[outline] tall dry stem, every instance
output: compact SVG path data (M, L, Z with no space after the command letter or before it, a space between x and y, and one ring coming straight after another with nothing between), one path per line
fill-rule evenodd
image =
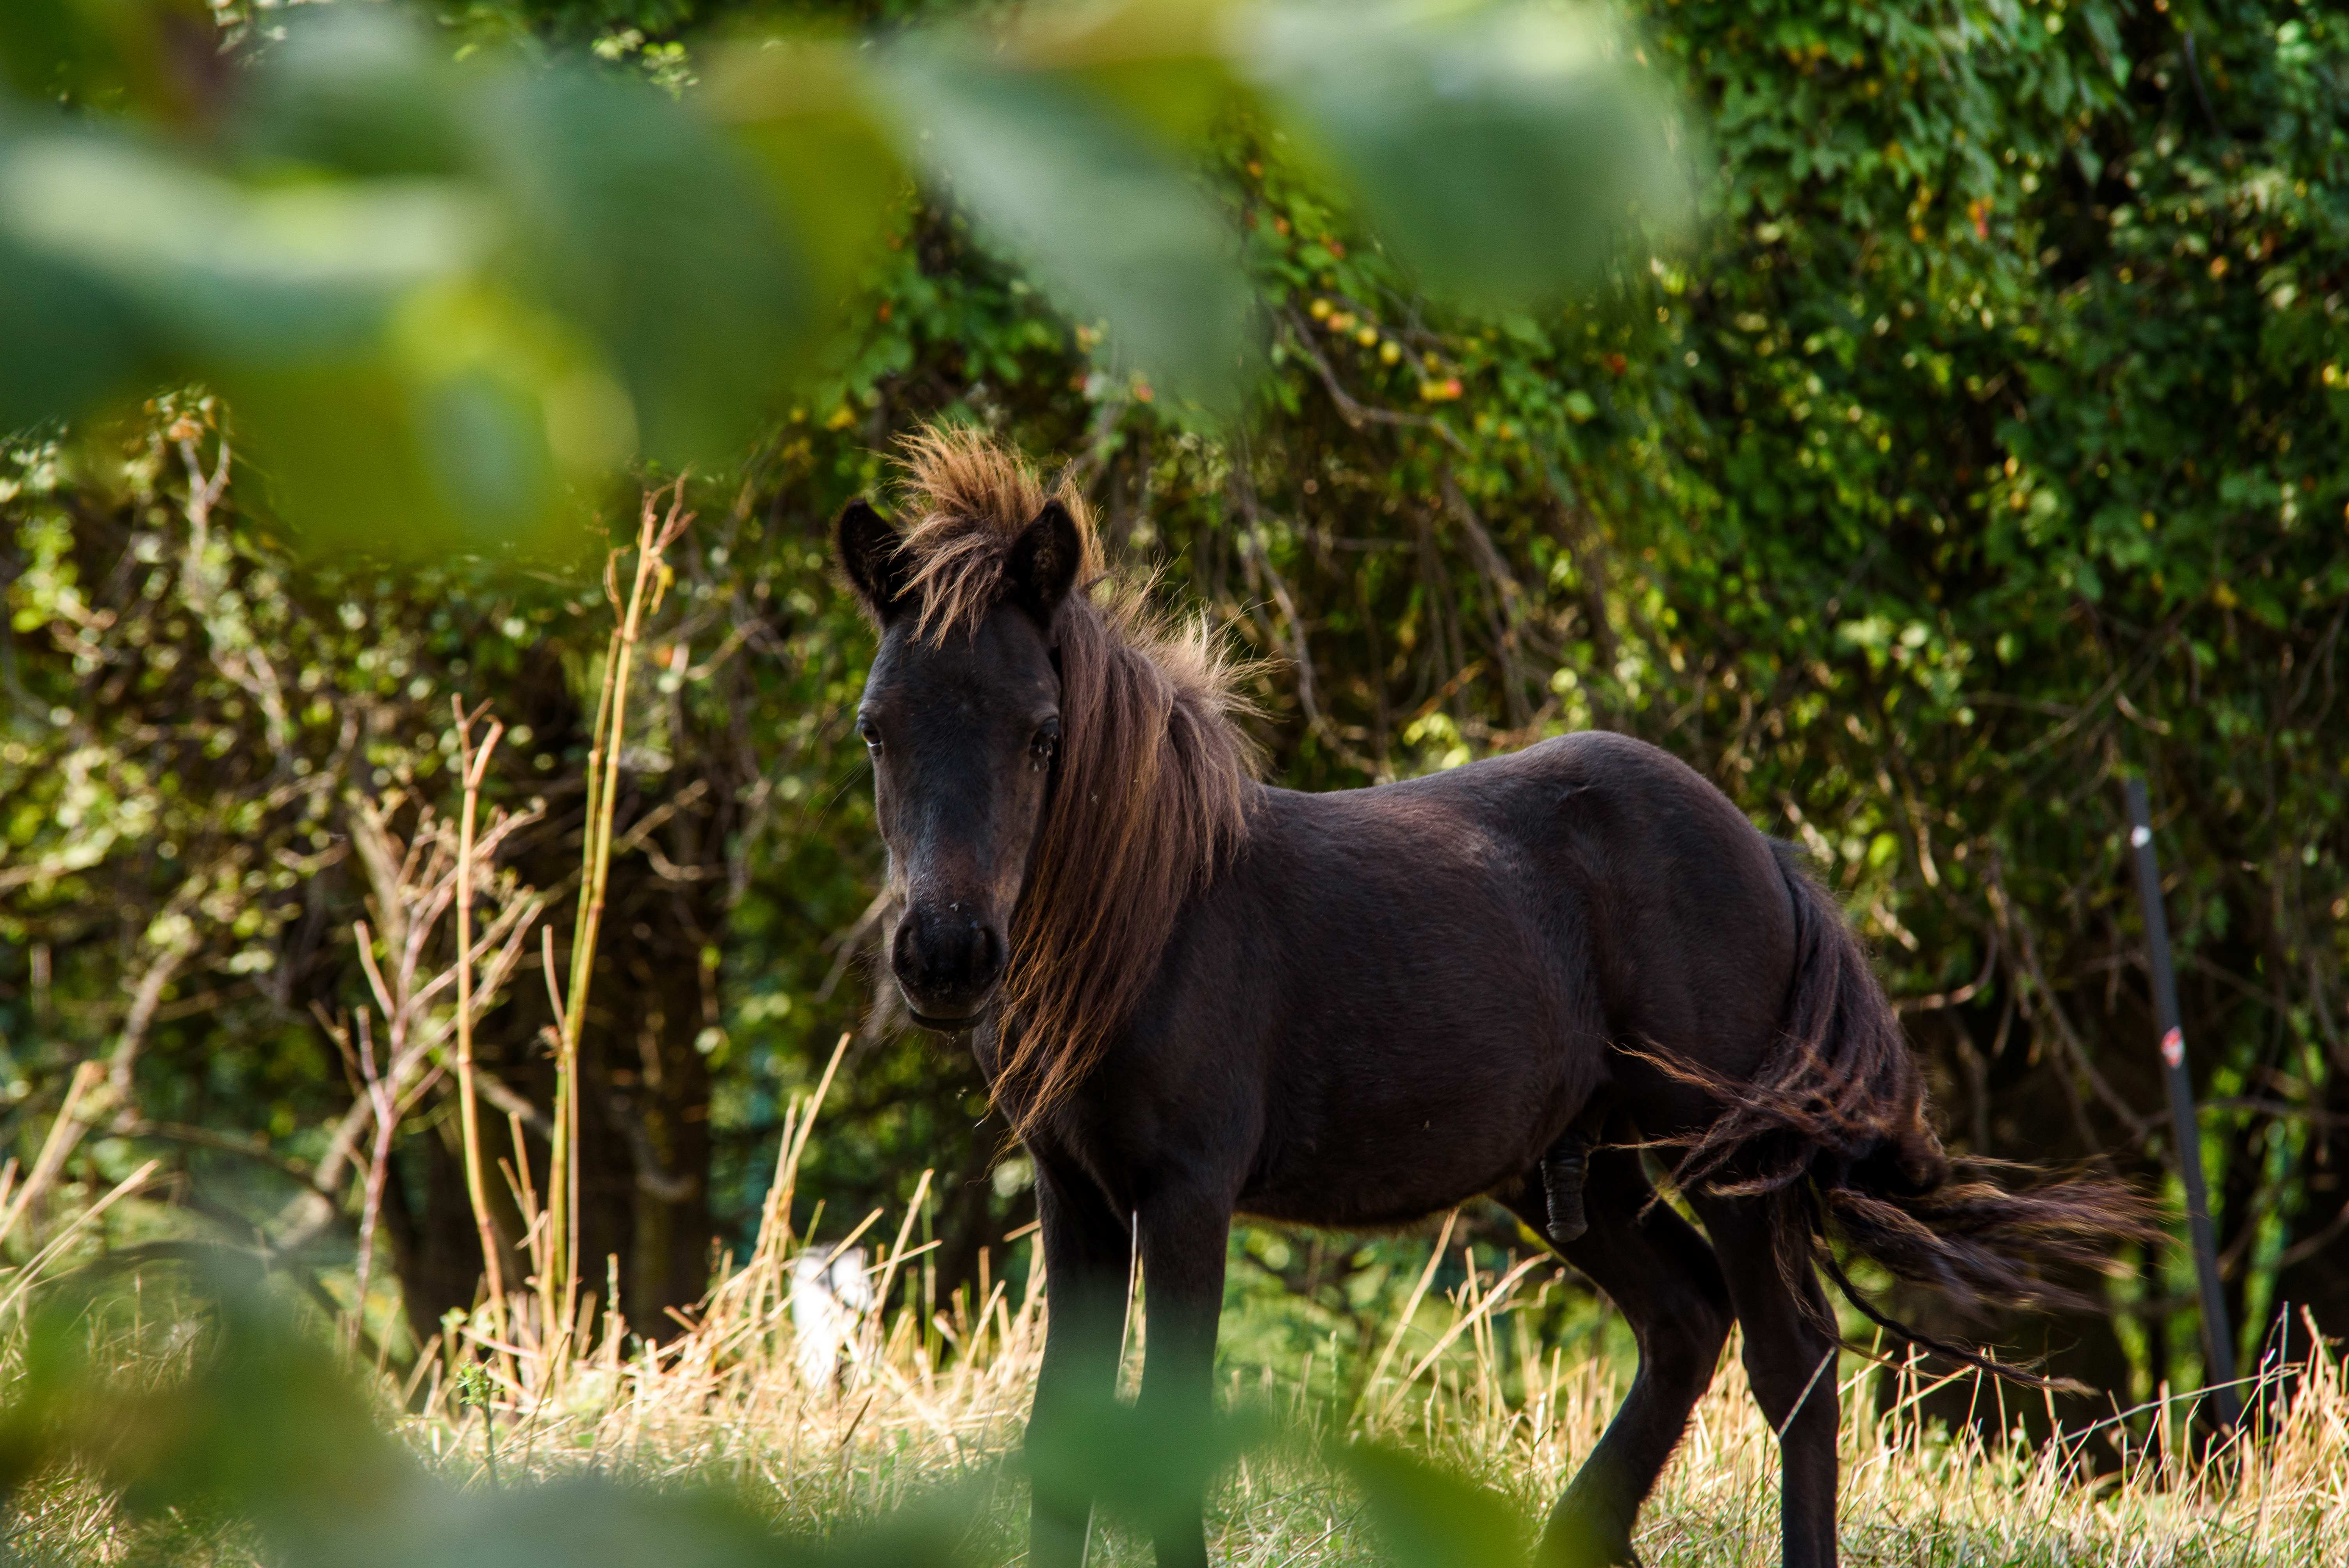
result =
M358 1053L366 1094L378 1126L365 1180L357 1244L353 1310L348 1318L348 1330L355 1346L362 1337L374 1259L375 1242L388 1170L390 1150L402 1113L388 1086L377 1069L372 1030L364 1010L356 1016ZM418 1099L432 1085L429 1075L415 1090ZM361 942L367 940L360 923Z
M456 960L458 1057L461 1134L469 1199L484 1262L486 1298L492 1331L503 1340L507 1336L502 1248L489 1202L481 1147L473 1035L473 946L472 916L475 828L481 784L505 727L494 719L478 749L471 742L471 729L487 707L468 716L461 696L451 697L462 779L456 916L458 948Z
M546 1266L540 1280L543 1321L548 1333L570 1333L577 1303L578 1104L577 1063L606 892L631 667L645 615L657 611L669 578L662 555L694 519L682 506L686 480L682 476L671 486L650 491L643 498L631 587L624 604L617 587L618 551L605 561L605 593L619 621L609 640L587 771L586 819L578 911L557 1051L554 1136L546 1202Z

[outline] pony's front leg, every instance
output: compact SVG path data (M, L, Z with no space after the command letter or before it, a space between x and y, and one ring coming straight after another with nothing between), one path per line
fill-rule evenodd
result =
M1147 1311L1145 1359L1139 1409L1150 1432L1167 1440L1174 1480L1166 1511L1151 1525L1158 1568L1206 1568L1203 1511L1209 1472L1207 1427L1212 1409L1214 1362L1222 1300L1231 1208L1227 1196L1179 1189L1157 1193L1142 1207L1140 1224Z
M1093 1497L1082 1473L1091 1460L1079 1436L1085 1409L1112 1400L1130 1271L1132 1233L1084 1177L1055 1178L1046 1160L1038 1157L1037 1195L1050 1304L1045 1346L1038 1375L1028 1439L1032 1483L1030 1568L1083 1568Z

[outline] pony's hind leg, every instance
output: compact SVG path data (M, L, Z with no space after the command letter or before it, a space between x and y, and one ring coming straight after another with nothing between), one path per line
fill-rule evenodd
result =
M1755 1401L1778 1435L1781 1446L1783 1560L1785 1568L1833 1568L1837 1559L1838 1393L1835 1365L1840 1344L1825 1326L1833 1322L1808 1254L1808 1227L1787 1193L1743 1198L1691 1195L1721 1260L1743 1331L1744 1365Z
M1630 1542L1637 1513L1685 1428L1691 1411L1713 1376L1732 1317L1731 1300L1713 1254L1702 1236L1668 1206L1650 1202L1653 1194L1634 1150L1602 1147L1589 1154L1584 1200L1588 1229L1558 1251L1606 1291L1632 1328L1640 1348L1639 1369L1629 1395L1547 1520L1537 1558L1542 1568L1593 1568L1638 1562ZM1527 1181L1507 1204L1537 1232L1548 1223L1548 1204L1539 1181Z

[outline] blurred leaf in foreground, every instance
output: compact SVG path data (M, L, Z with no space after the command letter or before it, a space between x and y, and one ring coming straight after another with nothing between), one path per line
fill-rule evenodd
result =
M384 6L366 6L296 15L252 80L227 130L226 145L234 157L255 172L309 170L356 178L464 175L474 163L467 98L478 73L447 58L403 15Z
M1505 1568L1527 1562L1528 1534L1522 1521L1497 1494L1421 1460L1381 1445L1356 1443L1336 1450L1337 1463L1362 1489L1371 1517L1402 1568Z
M291 18L285 45L262 57L224 141L235 157L222 173L128 138L66 130L0 139L0 273L20 284L1 312L28 347L0 368L0 421L79 414L102 397L136 396L156 379L202 379L222 389L279 506L323 539L395 552L532 540L559 517L567 496L640 451L670 463L723 460L745 440L812 329L807 289L764 182L739 147L648 85L576 70L449 65L414 28L373 8L336 7Z
M250 1267L223 1259L208 1267L192 1293L60 1289L33 1316L25 1341L24 1362L0 1420L0 1481L12 1496L31 1477L59 1462L76 1463L120 1493L126 1507L141 1515L174 1509L220 1510L251 1520L296 1562L316 1561L330 1539L416 1494L426 1484L419 1471L378 1430L323 1346L296 1329L266 1296ZM170 1328L156 1323L156 1305L171 1301Z
M811 273L819 313L844 304L882 237L888 214L903 201L910 180L874 111L865 78L852 45L828 36L742 39L716 52L708 69L703 105L746 148L777 191Z
M392 553L536 540L630 457L718 466L741 451L789 386L812 378L856 313L842 308L911 170L927 178L1080 325L1106 324L1109 363L1211 408L1234 409L1256 356L1239 240L1206 186L1201 153L1231 112L1285 128L1427 283L1481 303L1525 307L1570 293L1643 214L1670 218L1680 201L1661 103L1630 74L1615 35L1588 15L1542 5L1340 6L1301 0L1127 0L1092 12L1023 11L1000 29L939 25L856 47L818 37L739 40L709 52L709 88L680 101L630 72L488 52L452 61L444 42L382 5L307 6L249 35L243 59L202 51L176 80L211 108L193 116L167 91L113 90L109 103L144 106L147 139L0 107L0 322L13 350L0 367L0 427L75 418L178 380L218 388L279 505L314 536ZM174 0L38 0L52 26L10 57L14 80L48 97L73 58L176 58Z
M1023 1466L1038 1491L1067 1497L1091 1497L1112 1513L1141 1524L1191 1508L1216 1473L1244 1451L1263 1445L1273 1434L1268 1424L1246 1416L1224 1416L1201 1407L1175 1413L1118 1402L1104 1388L1088 1397L1062 1398L1030 1422L1023 1453Z
M1662 89L1630 69L1620 33L1597 11L1529 3L1479 7L1392 0L1368 6L1294 0L1257 9L1242 19L1244 67L1301 139L1354 191L1396 253L1435 290L1491 305L1523 306L1556 301L1584 284L1630 233L1639 216L1667 230L1685 220L1689 185L1671 148Z
M907 47L891 52L877 68L900 118L910 151L1006 243L1062 307L1082 319L1107 318L1134 367L1159 376L1204 404L1229 406L1244 377L1250 301L1235 236L1192 179L1156 153L1133 126L1062 78L1001 68L961 52Z
M745 150L647 83L584 71L507 74L488 97L481 127L494 191L513 224L512 262L557 311L582 327L606 354L629 394L644 454L668 464L724 459L748 439L775 394L812 346L815 331L806 266L781 224L771 194Z
M523 536L548 520L557 471L595 472L625 456L624 439L600 438L566 407L591 370L568 366L559 334L533 322L481 279L493 231L486 203L459 182L409 179L243 186L125 139L69 132L0 144L0 269L30 285L0 310L33 351L12 353L0 371L0 417L18 423L106 397L135 395L142 379L205 377L228 396L287 510L327 536L390 546Z

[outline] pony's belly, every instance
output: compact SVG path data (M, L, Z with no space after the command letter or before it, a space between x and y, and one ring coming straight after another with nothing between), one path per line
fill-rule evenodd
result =
M1521 1093L1465 1106L1395 1108L1398 1113L1334 1121L1308 1137L1291 1133L1274 1148L1241 1193L1237 1206L1242 1212L1278 1221L1337 1228L1377 1228L1404 1225L1501 1188L1512 1186L1537 1164L1575 1110L1548 1096Z

